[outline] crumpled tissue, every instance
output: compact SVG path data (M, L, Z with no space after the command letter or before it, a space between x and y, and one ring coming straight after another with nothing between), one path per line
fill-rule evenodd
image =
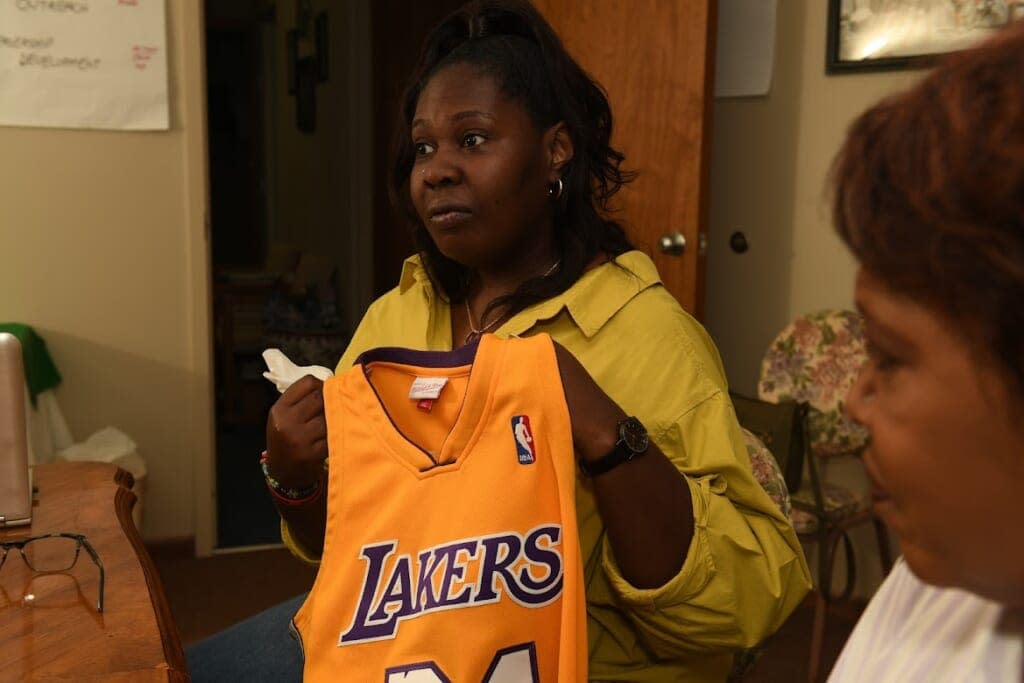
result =
M284 393L294 382L306 375L312 375L321 380L326 380L334 376L330 369L318 365L302 366L297 366L282 352L276 348L271 348L263 351L262 355L268 367L268 371L263 372L263 376L274 384L280 393Z

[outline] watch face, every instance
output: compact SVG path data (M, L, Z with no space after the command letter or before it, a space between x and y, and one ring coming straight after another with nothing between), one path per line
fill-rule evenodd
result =
M633 417L629 417L621 422L619 431L621 439L629 449L635 453L642 453L647 450L649 442L647 430L637 418Z

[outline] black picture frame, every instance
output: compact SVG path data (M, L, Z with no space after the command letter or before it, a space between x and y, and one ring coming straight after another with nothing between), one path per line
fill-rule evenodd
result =
M913 0L895 0L875 12L861 12L861 20L859 27L851 20L857 3L865 0L829 0L827 20L826 73L830 75L931 67L944 55L955 52L999 30L1005 23L1024 17L1024 2L1017 0L996 0L971 6L971 16L957 14L954 0L930 0L937 17L949 16L949 26L920 30L921 2ZM857 33L871 30L872 26L898 24L900 20L915 22L917 40L924 31L929 47L920 49L909 43L903 45L895 44L886 50L879 50L876 57L867 56L858 58L850 56L852 37ZM977 7L990 7L990 15L979 14ZM870 21L863 21L865 14Z

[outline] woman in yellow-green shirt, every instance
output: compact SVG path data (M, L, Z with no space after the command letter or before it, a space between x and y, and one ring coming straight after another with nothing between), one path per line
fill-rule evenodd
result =
M684 561L667 581L653 588L638 588L622 575L604 529L593 482L581 475L576 500L586 584L591 679L624 681L723 680L735 650L754 645L778 627L810 586L807 570L793 530L751 475L717 352L701 325L685 312L661 284L652 261L639 251L627 251L611 261L590 269L565 292L527 308L501 323L494 333L500 337L547 332L578 359L605 392L626 414L638 416L665 457L680 471L692 505L693 535ZM450 306L438 296L417 256L406 261L399 285L371 306L337 368L346 371L360 352L379 345L444 350L452 348ZM315 557L290 538L286 523L281 529L291 548L312 561Z
M577 486L577 509L587 601L590 679L623 681L724 680L736 650L751 647L778 628L809 588L809 573L793 530L752 477L717 352L707 335L662 286L652 261L631 246L620 226L606 215L606 200L630 178L618 168L623 156L609 146L612 115L605 95L566 53L553 31L530 4L511 0L472 3L444 21L427 37L420 64L402 101L402 135L396 143L390 190L397 207L409 216L420 253L406 262L399 286L371 305L337 368L346 371L361 352L379 345L450 351L492 331L499 337L548 333L560 345L559 362L581 472ZM268 419L266 468L280 491L300 495L325 485L326 431L320 382L307 376L291 387L274 406ZM308 504L280 504L283 538L297 555L316 562L323 547L327 497L311 495ZM651 438L644 456L621 462L616 445L625 416L636 416ZM210 660L190 653L194 676Z

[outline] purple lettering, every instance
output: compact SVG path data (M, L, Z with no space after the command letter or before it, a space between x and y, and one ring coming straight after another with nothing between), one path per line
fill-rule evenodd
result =
M360 600L353 623L347 632L343 632L339 639L338 646L355 641L361 641L393 636L396 622L394 620L374 625L369 624L367 618L379 583L385 560L394 552L397 542L391 541L375 545L364 546L361 555L368 563L366 574L364 578Z
M473 602L490 602L498 599L498 594L494 587L495 573L501 577L507 589L515 583L515 577L509 567L519 558L521 546L521 540L518 534L509 534L481 539L484 550L483 565L480 572L480 584ZM500 556L503 549L505 556Z
M544 604L554 599L561 593L563 581L562 572L562 556L556 551L549 548L559 544L561 528L557 526L539 527L530 533L524 545L524 554L531 563L522 569L519 576L521 587L530 592L528 601L532 604ZM538 581L533 579L530 570L534 565L544 565L547 569L546 575ZM540 540L545 537L550 540L545 546L540 545Z
M389 569L389 560L397 553L397 540L363 546L359 557L367 563L359 599L350 627L339 635L338 645L394 638L401 621L426 615L436 611L498 602L504 596L525 607L541 607L557 600L563 589L563 560L560 552L561 528L557 523L534 527L525 537L515 532L479 538L463 539L419 551L415 565L410 554L395 557ZM473 567L478 569L477 584L467 583L466 577ZM439 582L435 581L442 563L444 567Z
M437 599L434 593L433 584L433 575L439 561L431 549L419 554L419 574L415 596L416 604L416 609L421 611L432 609L437 603Z
M471 557L475 556L479 543L475 540L471 540L440 547L436 551L436 556L444 558L446 565L439 594L441 599L436 606L443 607L469 603L471 599L472 587L466 586L456 595L451 595L452 581L455 578L462 580L465 574L465 566L458 564L458 555L460 551L465 551Z
M376 609L369 619L374 622L382 621L386 622L409 615L414 612L411 590L410 558L402 555L395 564L391 577ZM388 606L397 603L399 607L397 610L393 610L390 616L388 612Z

